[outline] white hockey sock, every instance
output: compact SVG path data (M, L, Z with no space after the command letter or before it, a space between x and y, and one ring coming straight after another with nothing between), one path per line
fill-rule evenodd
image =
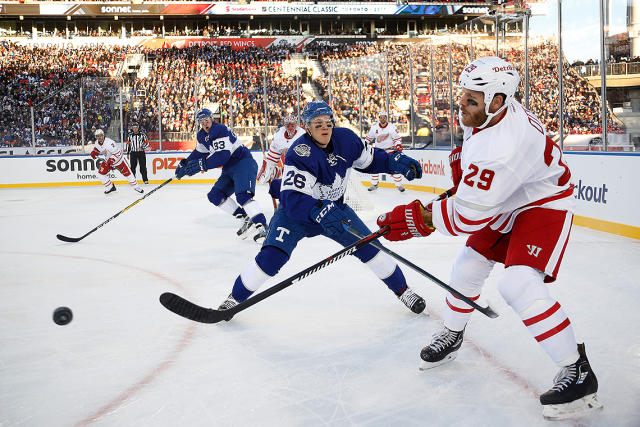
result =
M233 215L239 206L235 200L230 197L228 197L222 201L218 206L220 208L231 215Z
M455 331L462 331L465 327L475 309L463 301L450 293L446 297L446 301L447 307L444 316L444 325L449 329ZM472 295L477 292L476 288L466 292L458 291L472 300L475 301L479 298L479 294Z
M378 183L379 179L379 175L378 174L374 174L372 175L371 176L371 181L373 185L376 185Z
M387 254L381 251L379 251L372 259L364 264L379 278L383 280L391 276L395 270L397 266L396 262Z
M110 189L113 184L108 175L105 175L99 174L100 178L105 189Z
M241 271L240 277L245 288L253 292L255 291L263 284L268 280L270 276L263 271L257 264L254 259L250 263L246 265L242 272Z
M526 309L519 314L524 324L534 338L542 347L552 360L560 367L569 365L576 361L579 356L577 349L577 344L572 326L570 321L558 302L550 298L543 300L537 300Z
M263 213L260 206L256 200L252 199L251 199L242 206L245 211L250 218L254 218L255 216L260 214Z

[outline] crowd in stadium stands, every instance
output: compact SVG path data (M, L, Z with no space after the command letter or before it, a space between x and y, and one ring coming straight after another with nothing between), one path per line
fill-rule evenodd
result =
M124 75L125 111L124 128L130 120L137 120L152 138L158 131L158 111L162 117L162 132L193 132L195 128L194 114L198 108L209 107L217 114L216 119L235 128L248 128L248 134L261 132L265 124L264 85L266 79L268 123L272 126L280 124L284 115L297 112L298 98L302 106L308 99L296 92L296 77L286 74L283 65L296 49L291 45L240 50L217 46L145 50L139 47L113 47L105 45L78 48L26 47L15 43L0 42L0 95L3 107L0 113L0 143L7 145L31 145L31 106L33 106L36 143L40 145L79 144L81 140L80 99L79 90L82 83L85 140L91 140L95 128L116 131L119 127L111 120L118 115L118 81L113 78L126 53L144 53L150 65L148 78ZM408 105L411 98L409 76L413 75L414 128L416 132L435 123L436 131L447 133L455 125L456 111L450 112L448 44L435 45L433 94L431 89L430 48L428 43L400 44L367 44L333 46L311 43L304 50L318 59L325 73L313 76L314 85L325 100L329 99L329 71L331 75L331 96L339 124L358 129L361 117L365 133L379 112L386 109L389 99L390 119L407 133L410 114ZM557 49L554 43L546 42L530 47L530 107L544 122L549 132L558 132L557 98ZM598 92L569 67L565 67L565 124L567 133L600 133ZM452 74L454 78L471 59L468 46L453 43L452 48ZM523 49L517 47L503 52L507 60L522 68ZM473 46L475 57L493 54L490 42L485 49L480 43ZM621 132L620 126L612 122L609 131ZM409 49L413 68L409 71ZM432 96L435 104L435 120L432 108ZM386 61L388 52L388 86Z

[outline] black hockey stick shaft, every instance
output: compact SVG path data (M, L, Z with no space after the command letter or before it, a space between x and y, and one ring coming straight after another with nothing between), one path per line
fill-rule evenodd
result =
M499 315L488 306L484 307L479 305L475 302L448 285L439 279L405 258L391 250L386 248L376 241L370 241L369 244L386 253L398 261L404 264L420 274L430 279L439 286L448 291L458 298L487 316L491 318L495 318ZM347 231L358 238L362 238L358 232L345 223L343 223Z
M204 323L217 323L223 320L228 320L236 314L248 308L274 294L311 275L331 264L353 253L360 248L374 241L388 232L388 227L386 226L369 235L361 238L357 241L315 264L295 274L273 286L253 296L233 307L226 310L218 310L202 307L192 303L181 297L172 293L163 293L160 297L160 301L163 306L172 312L188 319Z
M111 221L147 197L173 180L173 177L165 181L142 197L126 207L91 230L82 236L80 237L70 237L59 234L58 233L56 237L60 240L66 242L77 242L83 239Z

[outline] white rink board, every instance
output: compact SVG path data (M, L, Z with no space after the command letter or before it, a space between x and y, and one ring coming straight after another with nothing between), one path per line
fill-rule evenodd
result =
M636 168L640 165L640 156L635 155L609 154L565 153L564 157L572 172L572 181L577 186L574 194L576 198L576 214L584 217L613 222L640 228L640 193L634 188L640 176ZM31 186L84 185L99 183L96 162L87 155L66 155L64 156L44 156L0 157L0 188ZM450 188L452 184L448 162L449 150L405 150L405 153L419 161L423 167L423 178L411 182L415 189L425 189L420 187L434 187L438 190ZM165 180L173 176L179 160L187 156L187 152L147 153L148 176L150 180ZM220 173L218 169L209 172L183 178L181 182L201 182L217 179ZM251 152L259 165L262 161L262 152ZM124 181L123 177L118 173L112 173L113 178Z

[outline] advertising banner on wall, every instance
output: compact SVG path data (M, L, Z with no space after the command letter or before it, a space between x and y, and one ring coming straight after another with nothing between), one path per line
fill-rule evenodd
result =
M183 4L167 3L115 4L108 2L103 3L95 2L88 3L80 2L54 3L49 1L38 4L0 3L0 15L83 16L121 16L200 15L281 15L379 15L401 15L424 16L461 14L483 14L488 12L489 6L476 7L455 5L402 5L391 3L344 2L339 4L327 2L320 4L316 2L252 2L248 4L232 2L224 2Z

